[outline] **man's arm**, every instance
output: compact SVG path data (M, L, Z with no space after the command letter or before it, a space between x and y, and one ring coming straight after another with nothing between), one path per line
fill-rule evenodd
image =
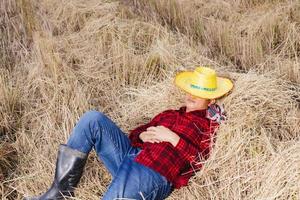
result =
M131 141L132 146L139 147L141 148L143 143L143 142L140 137L140 134L147 131L147 127L148 128L152 126L156 126L159 121L160 121L162 116L167 112L168 112L168 110L161 113L160 113L153 118L149 123L139 126L136 128L130 131L129 138Z
M151 140L161 142L167 142L171 143L174 147L176 146L180 139L180 137L174 132L168 128L167 128L163 126L152 126L148 128L147 127L147 131L144 133L146 138L147 135L148 137L148 139Z
M168 128L164 127L165 126L160 126L154 127L152 126L147 129L147 133L152 139L156 139L162 142L170 142L179 153L187 160L191 161L193 156L195 155L199 152L200 146L194 145L196 144L191 144L180 137L174 132ZM201 142L199 141L195 141L197 144Z
M142 146L143 141L139 137L142 132L146 131L147 128L151 126L152 126L153 122L152 121L148 123L143 125L139 126L136 128L130 131L129 138L131 142L132 146L139 147L141 148Z
M212 136L213 133L208 129L204 131L201 131L201 137L198 137L194 139L192 143L188 141L183 138L179 137L176 133L169 129L163 126L155 126L157 127L150 126L145 133L149 138L153 140L157 140L163 142L170 142L174 147L184 158L190 162L191 162L195 161L196 157L200 156L203 158L207 158L210 148Z

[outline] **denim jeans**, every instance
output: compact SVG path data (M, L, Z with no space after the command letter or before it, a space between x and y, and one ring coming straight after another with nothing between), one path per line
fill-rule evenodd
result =
M113 177L111 184L103 197L104 200L122 199L133 200L157 200L166 198L171 192L172 188L172 184L166 180L166 178L155 171L134 161L134 157L142 150L131 146L130 141L126 135L122 132L118 126L102 113L97 111L87 111L80 119L72 131L70 138L68 139L67 146L85 153L89 153L94 148L98 156Z

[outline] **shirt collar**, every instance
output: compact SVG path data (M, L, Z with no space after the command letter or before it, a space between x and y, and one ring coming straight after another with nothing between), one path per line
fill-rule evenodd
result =
M186 112L186 106L182 106L184 107L180 107L179 112L180 114L184 114L193 115L200 117L206 117L207 109L197 110L192 111L188 112Z

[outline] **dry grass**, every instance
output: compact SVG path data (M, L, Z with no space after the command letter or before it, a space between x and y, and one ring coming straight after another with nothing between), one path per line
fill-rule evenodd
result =
M172 85L173 76L178 70L191 69L197 65L209 64L221 74L234 80L235 87L231 95L222 100L230 118L220 128L212 155L198 174L191 181L190 186L174 192L168 199L300 199L300 96L299 38L300 8L299 1L245 1L241 0L231 1L184 1L180 0L146 1L127 1L123 2L92 0L54 1L11 0L1 3L1 30L1 47L0 102L0 136L6 138L0 145L0 166L2 178L0 188L2 199L20 199L25 195L37 194L43 191L50 185L53 175L57 149L60 143L65 143L76 121L86 110L95 109L105 112L125 131L148 120L160 111L170 108L178 108L181 104L182 93ZM98 199L105 191L111 177L93 153L89 158L84 176L78 189L76 199Z
M207 50L205 55L215 60L218 60L220 64L229 65L234 68L243 70L247 70L255 68L265 72L268 71L279 70L278 74L288 74L289 79L299 83L299 67L294 67L294 62L299 65L298 58L300 47L299 39L300 33L299 25L300 21L300 17L299 13L300 5L300 1L237 1L215 0L211 1L197 0L188 1L184 0L164 0L162 1L128 1L136 8L135 11L149 21L155 20L166 25L174 30L178 30L189 37L194 39L195 43L199 43L205 46ZM281 60L281 62L275 62L272 60ZM290 62L284 62L287 58Z

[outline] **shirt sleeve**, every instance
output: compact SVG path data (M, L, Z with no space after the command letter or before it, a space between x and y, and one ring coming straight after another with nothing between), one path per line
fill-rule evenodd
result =
M183 157L191 163L195 162L198 159L207 159L209 155L210 149L210 147L212 143L214 133L217 126L213 126L215 127L210 127L201 132L201 137L197 138L193 143L191 143L182 138L181 137L178 143L175 147L175 149L183 155Z
M160 113L153 118L150 122L143 125L139 126L134 129L129 131L130 132L129 137L129 138L131 142L132 146L139 147L140 147L141 149L143 142L139 137L139 136L142 132L146 131L147 128L152 126L156 126L161 119L168 111L168 110L161 113Z
M198 152L198 148L196 146L189 143L185 140L182 138L180 138L178 143L175 147L176 150L182 154L185 159L191 162L193 161Z

